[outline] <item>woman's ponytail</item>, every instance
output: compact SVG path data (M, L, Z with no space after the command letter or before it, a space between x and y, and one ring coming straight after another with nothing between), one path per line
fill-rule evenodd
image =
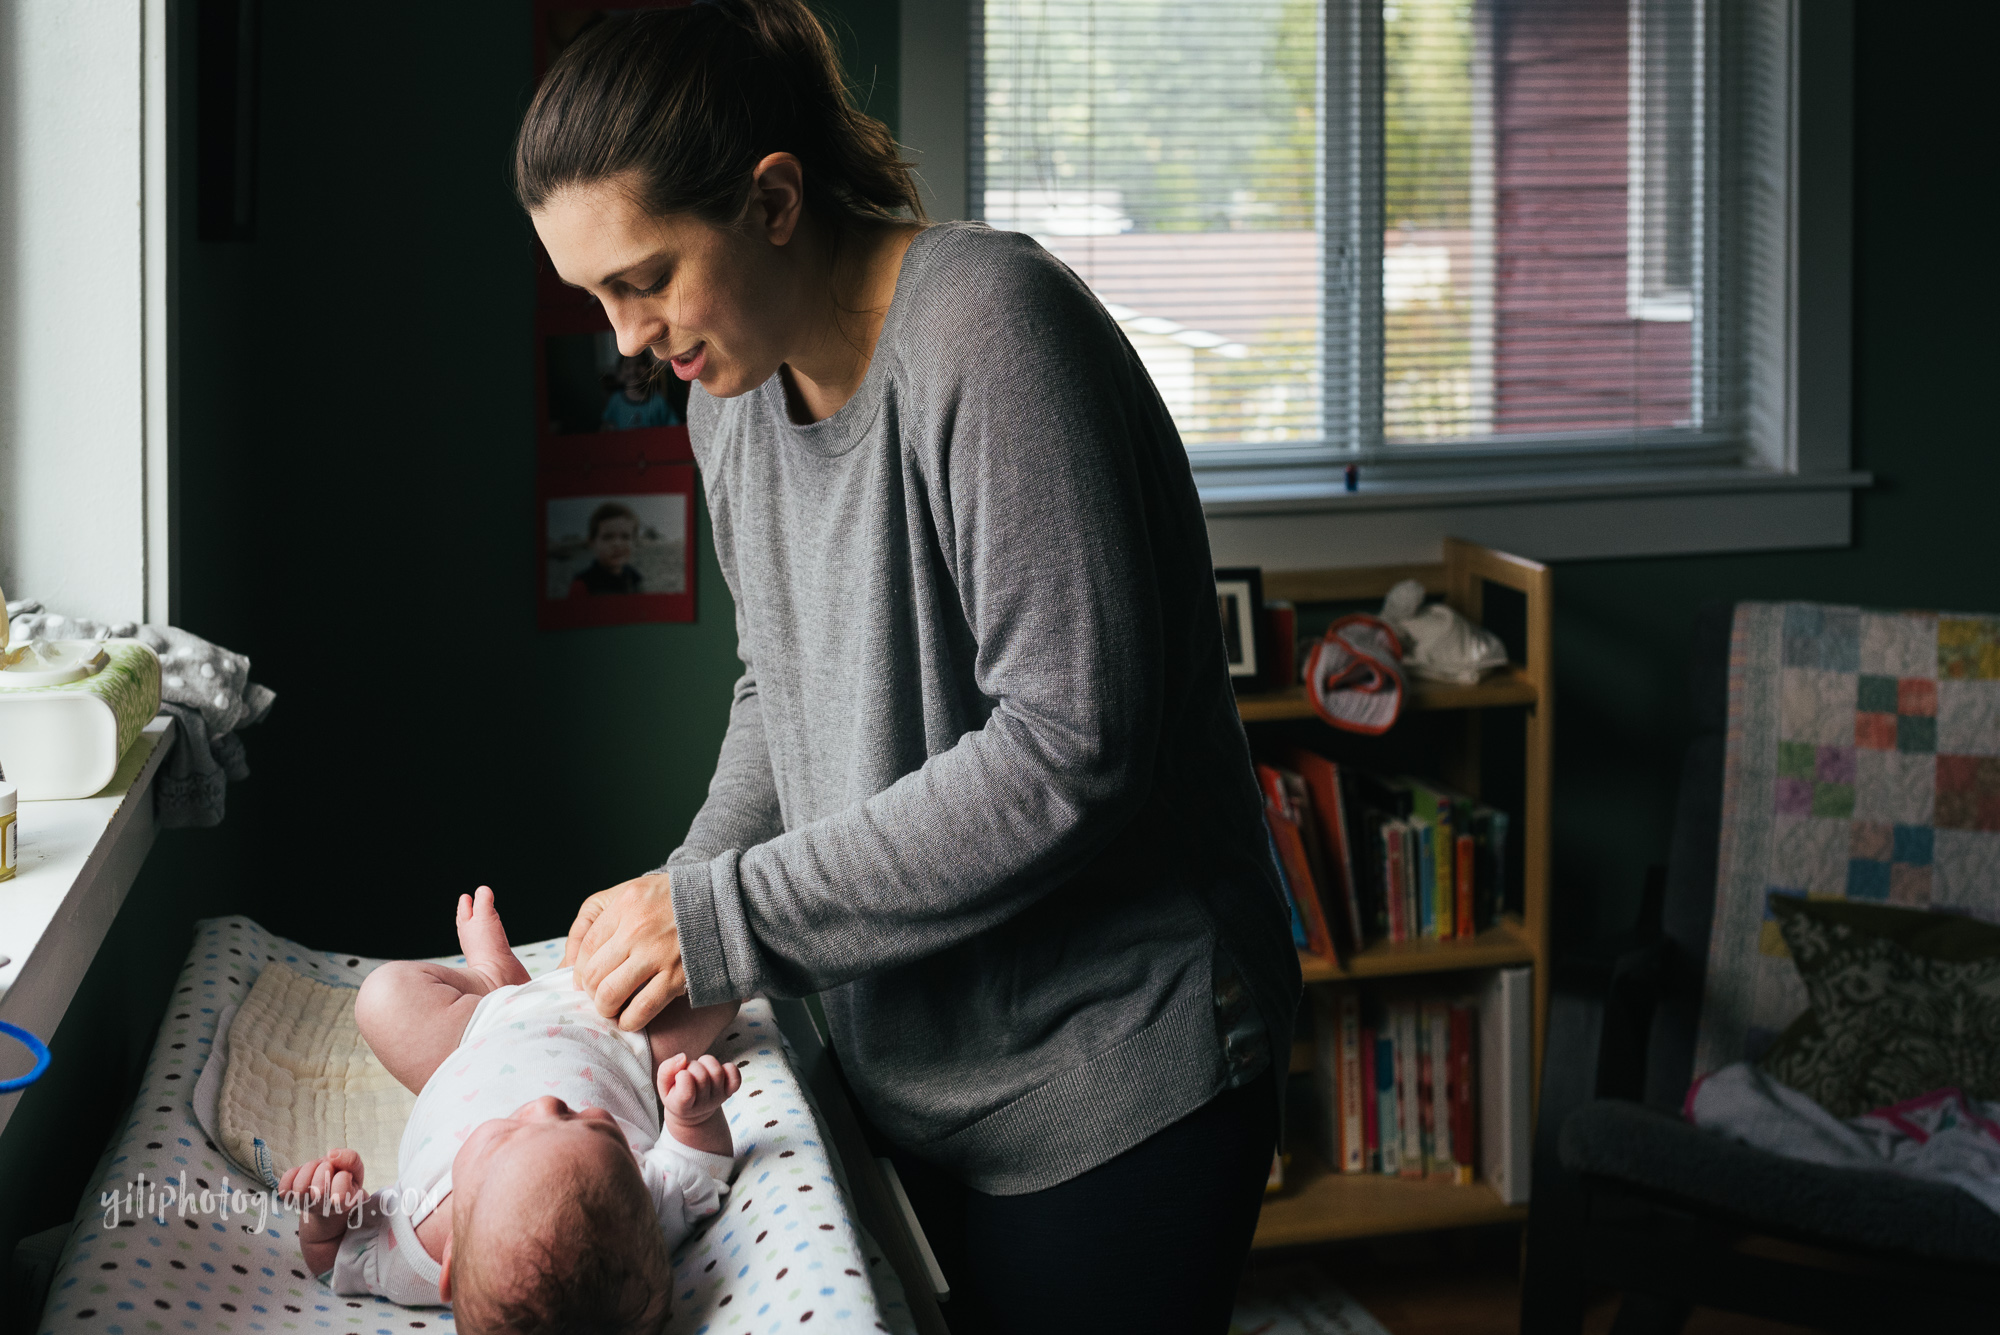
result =
M802 0L701 0L686 8L643 11L604 19L582 32L555 61L528 111L515 145L514 184L520 204L532 211L565 188L624 178L642 205L657 215L687 212L724 226L739 217L756 163L771 152L791 152L802 161L807 210L836 228L864 221L924 216L910 168L884 124L852 106L831 39Z

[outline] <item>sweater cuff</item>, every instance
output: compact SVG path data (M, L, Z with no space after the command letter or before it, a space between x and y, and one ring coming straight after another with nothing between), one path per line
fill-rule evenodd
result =
M740 920L740 913L726 912L735 907L737 853L731 850L708 862L673 863L669 869L670 897L678 931L690 1005L699 1007L743 998L748 993L732 981L723 917Z

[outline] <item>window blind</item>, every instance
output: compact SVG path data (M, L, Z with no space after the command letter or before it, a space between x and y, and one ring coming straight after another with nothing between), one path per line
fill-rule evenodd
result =
M974 11L971 168L974 205L992 225L1031 232L1097 291L1145 361L1190 447L1302 445L1349 451L1402 446L1658 440L1716 427L1720 401L1712 368L1715 242L1702 0L1245 0L1221 6L1145 0L985 0Z

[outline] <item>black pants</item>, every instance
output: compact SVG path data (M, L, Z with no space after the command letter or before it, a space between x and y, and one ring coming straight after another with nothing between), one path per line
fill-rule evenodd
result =
M954 1335L1059 1335L1063 1332L1223 1335L1258 1215L1278 1129L1277 1082L1269 1071L1243 1087L1230 1090L1111 1161L1057 1186L1025 1195L995 1196L973 1190L899 1150L892 1156L952 1293L943 1310Z

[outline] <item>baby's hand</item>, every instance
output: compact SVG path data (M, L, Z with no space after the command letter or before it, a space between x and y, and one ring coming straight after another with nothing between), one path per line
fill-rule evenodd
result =
M741 1074L734 1064L722 1062L710 1054L691 1060L684 1054L678 1054L662 1063L658 1071L658 1087L667 1116L682 1125L704 1122L719 1111L726 1099L741 1087Z
M280 1179L279 1197L296 1204L301 1213L298 1237L303 1247L337 1242L348 1232L350 1213L367 1198L363 1188L364 1166L356 1150L332 1149L326 1156L291 1169Z

